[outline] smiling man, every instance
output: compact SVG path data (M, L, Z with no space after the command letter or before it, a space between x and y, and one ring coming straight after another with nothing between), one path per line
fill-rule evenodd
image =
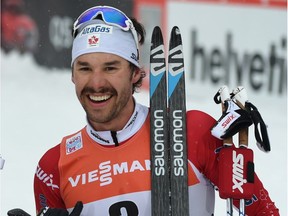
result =
M87 123L83 128L76 132L63 138L61 143L50 149L40 159L34 179L34 193L38 215L51 216L62 216L66 215L75 216L110 215L151 216L151 179L150 144L150 129L149 108L136 102L132 94L140 87L145 73L139 64L139 51L138 44L144 44L144 27L134 19L130 19L120 11L115 8L104 6L99 6L88 9L80 15L74 24L73 31L72 66L72 80L75 86L77 96L86 113ZM223 141L212 136L210 130L216 121L208 115L199 111L187 111L188 174L189 198L189 215L212 216L214 211L214 186L218 184L218 167L219 151L223 146ZM279 215L278 211L261 182L255 174L255 185L253 199L246 203L247 215ZM236 208L240 204L235 202Z
M114 54L100 53L90 53L78 57L73 66L73 74L72 79L75 85L77 96L87 114L87 119L93 128L100 131L107 130L117 131L121 130L128 121L134 110L134 101L132 95L133 83L135 83L139 80L141 75L140 70L135 70L128 61Z

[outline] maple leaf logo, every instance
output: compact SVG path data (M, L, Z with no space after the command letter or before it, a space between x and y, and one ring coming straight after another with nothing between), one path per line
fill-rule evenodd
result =
M88 39L88 44L91 46L96 46L99 42L99 37L98 37L94 35L92 36Z

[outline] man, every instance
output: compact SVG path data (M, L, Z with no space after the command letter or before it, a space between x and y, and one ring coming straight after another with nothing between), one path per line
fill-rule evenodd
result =
M119 10L111 7L100 6L91 8L81 14L74 24L73 33L74 38L72 52L72 80L75 86L77 96L87 115L87 125L74 134L64 137L61 143L47 151L40 160L35 175L34 187L36 206L39 215L70 215L76 216L80 215L121 215L151 215L150 144L150 134L149 109L135 101L133 94L141 84L144 74L139 64L139 51L138 44L144 43L144 27L134 19L131 20ZM222 141L212 136L210 130L216 121L206 114L198 111L187 111L187 118L188 167L189 179L190 215L209 216L213 215L214 203L214 185L218 185L218 151L223 145ZM255 187L253 199L246 207L246 214L251 215L279 215L278 211L259 179L255 175ZM196 126L198 121L207 122L206 127L200 129Z

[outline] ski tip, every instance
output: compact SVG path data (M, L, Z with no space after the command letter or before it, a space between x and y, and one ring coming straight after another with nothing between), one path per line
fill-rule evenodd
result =
M159 26L155 26L153 30L152 36L153 35L161 35L162 37L162 32L160 27Z
M151 47L152 49L160 45L161 44L163 44L163 37L161 29L159 26L155 26L152 33L151 42Z
M170 46L173 46L173 44L176 45L182 44L182 39L180 30L178 26L174 26L171 31L170 38Z
M174 31L180 28L177 26L173 26L172 31Z
M174 26L171 31L171 32L177 34L175 35L180 35L181 34L180 30L178 26Z
M155 26L153 30L153 32L156 31L161 31L161 28L159 26Z

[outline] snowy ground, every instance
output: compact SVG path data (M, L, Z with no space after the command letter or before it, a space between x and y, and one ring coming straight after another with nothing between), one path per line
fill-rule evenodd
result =
M38 160L47 149L57 144L63 136L72 133L81 128L85 123L85 115L74 93L74 88L70 78L70 71L49 70L35 65L30 55L21 56L15 52L5 56L2 52L1 55L1 143L0 153L6 160L4 170L0 171L0 181L1 185L0 194L0 215L4 216L8 210L16 207L24 209L34 216L33 176ZM279 208L282 216L287 215L287 95L281 97L268 95L257 95L249 94L249 98L259 109L265 121L268 126L272 150L269 154L265 154L257 149L251 132L251 146L254 150L256 171ZM219 106L215 105L212 99L217 89L193 84L193 88L188 82L187 87L187 108L192 109L200 109L209 113L215 118L219 118ZM217 199L215 215L224 215L226 206L223 200ZM138 101L148 104L148 93L144 91L136 95Z

